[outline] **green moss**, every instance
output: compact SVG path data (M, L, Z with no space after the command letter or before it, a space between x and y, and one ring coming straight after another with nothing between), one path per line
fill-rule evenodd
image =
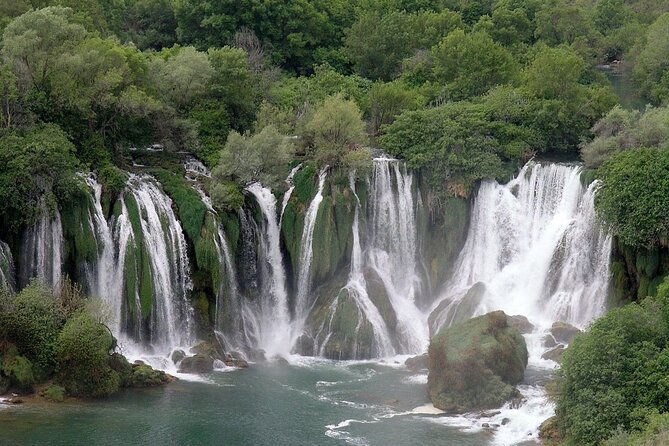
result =
M612 304L615 306L621 305L627 298L629 290L629 279L624 261L620 260L615 260L611 262L612 284Z
M648 277L654 277L658 271L660 264L660 255L658 246L648 249L641 248L636 251L636 268L639 273Z
M301 238L304 227L304 206L295 199L291 198L288 203L284 212L281 224L281 230L285 243L289 258L293 271L298 271L300 251Z
M293 182L295 188L292 195L299 203L307 203L316 195L318 183L318 173L316 167L311 164L306 164L294 175Z
M86 187L82 184L78 184L76 191L64 205L61 214L63 234L65 240L66 256L72 259L75 266L85 262L91 262L97 259L98 248L96 236L91 226L90 216L94 214L92 197Z
M138 310L135 307L135 299L138 294L141 307L140 309L142 317L146 319L149 317L153 302L153 296L154 292L153 287L152 272L149 257L145 247L142 232L140 211L134 196L128 194L125 198L126 205L133 232L134 243L128 245L128 249L126 253L126 260L124 268L126 287L126 301L132 315Z
M200 236L201 229L204 223L205 217L208 211L206 206L202 201L199 195L186 181L182 175L171 172L161 169L153 169L151 172L160 183L165 192L169 195L176 205L179 219L186 235L193 243L197 242Z
M528 355L524 339L518 330L508 326L506 315L499 310L441 330L431 341L428 352L429 363L428 387L430 398L435 406L448 412L461 412L498 407L508 399L517 395L517 391L513 386L522 381L527 363Z

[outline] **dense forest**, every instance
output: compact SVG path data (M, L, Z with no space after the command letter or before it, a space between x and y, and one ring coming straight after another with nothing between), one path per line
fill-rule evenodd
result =
M663 445L669 436L669 273L669 0L276 0L13 0L0 3L0 239L16 246L23 232L47 213L73 208L83 192L80 172L93 172L102 187L102 202L106 212L126 186L128 172L150 172L176 203L188 241L193 243L199 269L205 271L211 249L201 242L206 208L178 176L184 151L203 162L213 173L205 188L217 213L230 215L245 204L244 188L257 181L283 194L287 174L301 162L315 174L326 166L343 177L368 175L376 150L404 161L433 192L429 208L440 211L453 198L469 200L483 179L506 180L531 158L584 162L583 182L601 181L595 204L600 220L615 238L612 268L616 306L566 349L554 396L557 407L552 441L578 445ZM53 292L35 281L17 295L6 289L0 303L0 370L20 388L57 378L50 392L102 397L143 380L165 380L153 371L131 369L128 363L107 364L115 340L96 320L96 302L86 302L77 286L66 281L57 301L44 300ZM611 72L634 91L638 108L625 102L611 81ZM72 233L74 255L85 259L90 248ZM95 369L98 383L83 388L80 381Z

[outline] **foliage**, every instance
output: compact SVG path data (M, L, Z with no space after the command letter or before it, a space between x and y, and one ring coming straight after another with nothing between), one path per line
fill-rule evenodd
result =
M384 14L374 10L370 10L359 17L347 33L346 44L345 48L357 74L372 79L391 80L399 74L402 60L412 55L418 50L430 48L451 31L464 26L459 15L447 10L437 13L431 12L409 13L402 11L394 11Z
M343 99L340 95L336 95L328 98L317 108L306 126L306 132L310 141L314 159L321 165L328 165L332 166L339 165L343 156L357 146L363 144L366 138L361 112L356 104L352 101Z
M241 208L244 203L244 197L238 186L233 183L219 183L214 185L210 193L212 201L218 208L227 211L235 211Z
M653 247L669 232L669 215L665 212L669 207L669 196L666 192L669 187L669 150L665 149L639 148L641 149L621 151L605 161L599 170L599 176L603 185L596 197L596 207L599 214L624 244L635 247Z
M639 304L630 304L622 308L612 310L606 315L595 322L587 332L577 337L563 356L560 382L556 409L562 430L578 444L595 445L613 435L619 426L625 429L636 428L652 410L667 412L668 388L664 383L664 378L669 370L669 351L666 347L669 334L664 304L650 298Z
M655 102L660 103L669 100L669 12L661 16L648 28L645 36L632 53L637 55L634 58L633 77L639 86L642 93Z
M294 148L292 142L278 132L271 124L254 135L247 134L242 135L234 131L229 134L226 144L220 155L219 165L213 171L214 179L219 183L227 181L234 181L245 186L254 182L260 182L265 185L272 186L279 184Z
M607 115L597 122L593 128L595 137L592 141L581 144L581 154L587 166L595 168L600 166L604 161L612 155L623 150L641 147L652 148L664 148L669 147L669 108L665 107L654 108L649 106L645 111L641 112L630 110L625 110L619 106L615 106Z
M69 319L58 336L55 346L55 350L58 363L58 378L69 394L77 396L88 396L97 397L111 395L119 389L120 383L119 375L109 365L109 352L115 347L115 341L107 327L95 321L86 312Z
M46 398L52 401L56 402L60 402L64 401L65 397L65 389L60 386L55 384L51 384L42 391L42 395Z
M0 311L0 338L5 339L15 344L20 353L33 363L36 379L42 379L52 373L56 365L55 340L65 320L66 314L60 301L54 297L51 290L37 281L33 281L17 295L4 303L3 307Z
M29 132L22 134L16 132L10 133L0 139L0 164L4 166L0 174L0 199L4 205L0 209L0 217L4 227L15 232L22 224L32 223L42 210L39 205L53 205L56 199L65 201L74 187L74 171L78 164L74 155L75 148L61 129L54 125L34 126Z
M434 73L435 81L446 86L447 98L456 100L482 94L495 85L505 84L512 81L518 70L517 65L510 52L499 44L494 42L485 32L475 32L467 34L462 30L456 30L451 33L432 49L432 53L434 60Z

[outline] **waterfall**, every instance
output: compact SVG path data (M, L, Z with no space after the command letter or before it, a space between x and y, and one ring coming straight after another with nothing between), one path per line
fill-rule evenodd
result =
M13 257L9 246L0 240L0 290L4 289L11 291L15 290L14 275L15 274Z
M293 192L295 188L293 183L293 179L295 175L299 170L302 166L302 163L300 163L291 170L288 176L285 181L289 187L283 196L281 212L280 217L279 226L281 225L281 221L287 205Z
M114 216L107 220L102 208L102 188L93 176L86 177L86 181L92 193L93 205L89 223L96 237L98 252L96 263L87 267L89 294L99 297L106 301L112 312L110 324L114 333L123 342L134 344L140 349L150 346L164 353L174 346L187 345L191 342L192 311L188 299L188 293L191 287L186 244L180 224L172 209L172 202L159 187L153 177L130 175L125 193L119 200L118 209ZM150 290L152 302L149 315L142 312L141 293ZM133 227L132 210L128 203L129 199L136 208L137 227Z
M419 353L426 348L428 341L428 333L423 312L418 307L416 300L422 292L422 280L417 270L420 263L417 245L416 205L413 197L418 194L413 188L413 176L396 160L385 158L376 158L374 162L374 168L369 189L369 236L366 247L367 263L382 280L397 318L397 335L401 353Z
M582 328L605 311L610 275L609 270L611 238L597 223L594 208L594 194L598 186L596 182L586 187L580 182L581 167L573 165L545 164L530 162L521 171L517 177L504 186L489 180L482 184L474 202L469 232L454 273L440 306L442 310L436 318L432 328L448 323L455 310L465 304L462 297L467 294L474 299L466 304L470 317L500 308L509 314L522 314L540 326L548 326L554 321L564 321ZM467 293L475 284L481 292Z
M37 278L52 288L57 288L60 282L62 271L63 233L60 213L56 209L52 216L43 200L42 200L39 220L33 226L25 230L20 254L19 275L19 284L21 288L27 285L31 278Z
M245 189L254 196L263 215L263 226L260 239L260 251L259 256L265 261L261 265L261 273L262 297L259 303L259 337L257 346L263 349L271 356L277 354L288 354L291 346L291 329L285 273L280 245L280 232L278 222L276 206L276 199L269 188L263 186L259 183L253 183Z
M375 357L387 357L395 354L393 344L386 324L379 311L368 295L367 286L363 271L363 263L364 259L361 246L359 225L360 203L355 186L355 172L351 172L349 179L349 186L356 199L356 204L352 229L353 241L351 260L351 267L348 282L345 288L353 299L356 305L359 314L359 321L365 319L371 324L374 333L375 349ZM328 332L321 347L315 349L323 357L325 348L332 334ZM330 326L335 315L339 297L333 303L330 316ZM356 337L361 325L360 321L356 328Z
M136 201L139 209L143 246L146 251L151 271L153 295L153 304L150 317L150 334L152 343L166 347L186 345L190 342L192 317L188 294L192 286L190 279L186 243L181 226L172 209L172 201L158 186L154 179L148 176L132 176L128 184L129 190Z
M328 169L326 165L319 174L318 190L305 214L304 226L301 238L299 266L295 314L300 323L306 319L310 306L308 301L311 288L311 265L313 257L313 235L319 208L323 198L323 191Z

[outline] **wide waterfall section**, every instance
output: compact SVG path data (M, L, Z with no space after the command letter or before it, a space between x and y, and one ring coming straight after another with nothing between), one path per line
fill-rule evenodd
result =
M555 321L564 321L581 328L605 312L610 278L609 271L612 239L599 225L595 217L594 200L597 182L585 187L581 181L581 167L576 165L546 164L530 162L522 169L517 177L504 186L489 180L482 184L474 202L468 236L458 260L452 279L445 288L446 292L433 316L432 331L444 324L455 322L454 317L469 317L500 309L511 315L524 314L534 325L547 328Z
M552 415L554 409L540 383L553 373L555 363L540 357L548 349L542 341L554 321L566 322L583 329L606 310L610 278L611 237L599 224L595 216L594 197L598 184L583 185L581 178L582 168L576 165L531 162L524 166L516 178L504 185L491 181L483 182L474 200L467 239L458 259L452 279L445 284L443 297L435 303L429 321L433 332L443 325L450 325L471 317L500 309L511 315L525 315L534 326L534 332L525 335L529 354L529 362L525 383L518 387L526 400L519 409L504 408L485 422L501 425L495 432L493 443L501 445L522 443L531 435L535 438L541 422ZM479 428L481 421L471 417L459 417L452 423L471 429ZM508 418L512 421L504 426L503 418Z
M42 201L40 216L36 223L24 231L20 253L18 285L22 289L32 278L36 278L51 287L57 288L60 283L62 272L64 239L60 213L57 209L50 213L46 203Z
M376 158L374 162L374 169L369 184L367 231L369 235L364 247L366 262L382 281L397 319L397 342L399 346L398 353L410 354L419 353L426 349L429 340L425 317L417 303L420 296L424 291L423 280L417 270L420 263L417 240L417 211L419 192L414 182L413 176L400 161L387 158Z
M96 238L98 253L95 263L87 266L87 282L89 294L100 297L106 301L112 313L110 325L122 346L131 356L141 356L147 354L167 355L174 347L192 345L192 309L188 299L191 285L186 243L181 226L172 208L172 201L162 190L154 179L147 175L130 175L124 192L117 202L112 216L107 219L103 211L100 186L92 175L85 179L92 193L93 203L89 223Z

